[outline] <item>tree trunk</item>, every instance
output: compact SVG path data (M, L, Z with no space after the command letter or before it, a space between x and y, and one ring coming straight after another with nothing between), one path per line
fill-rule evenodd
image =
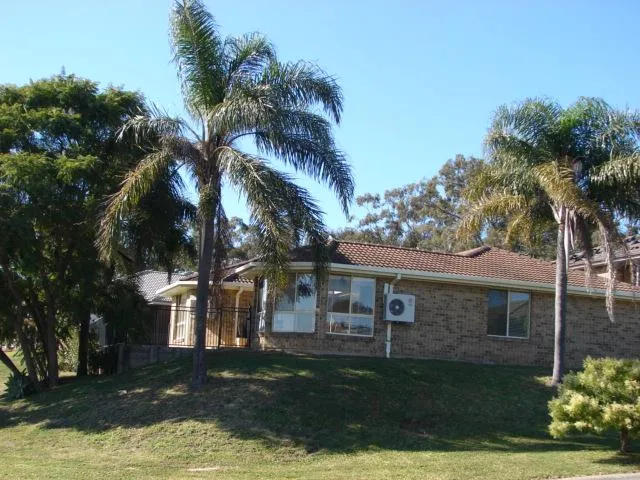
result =
M627 428L626 427L622 427L620 431L620 452L623 453L629 453L630 447L629 432Z
M77 376L84 376L88 375L88 350L90 327L90 312L82 312L79 327L79 336L78 355Z
M198 277L196 289L195 336L194 347L192 389L197 390L202 387L206 380L206 361L205 354L206 322L208 311L209 283L214 245L214 233L216 208L218 199L215 193L211 189L211 183L208 189L201 191L199 204L201 209L200 230L200 243L198 269Z
M16 315L13 318L14 329L17 335L27 372L28 377L34 385L38 385L39 378L35 363L32 345L24 329L24 318L22 305L19 303Z
M53 300L53 296L49 291L45 290L48 305L46 317L45 333L45 337L43 342L47 356L47 375L48 385L51 387L55 386L58 382L59 376L59 371L57 354L58 348L55 327L56 327L55 304Z
M21 378L22 374L22 373L4 351L0 348L0 361L15 375Z
M566 215L566 211L562 207L558 225L556 264L555 295L555 325L554 348L554 360L552 380L552 385L557 386L561 384L564 371L565 336L567 294L567 271L565 243L564 239L567 232L565 223Z
M39 379L38 373L35 362L32 344L24 331L21 325L17 325L16 328L21 349L28 376L30 380L34 385L38 385Z

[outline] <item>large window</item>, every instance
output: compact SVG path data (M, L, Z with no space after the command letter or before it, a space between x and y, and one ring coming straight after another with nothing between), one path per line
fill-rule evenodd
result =
M259 283L258 306L258 333L265 333L266 323L266 311L268 294L267 281L266 279L260 279Z
M488 326L487 331L488 335L519 338L528 338L530 325L530 294L526 292L521 292L497 290L490 290L488 294Z
M327 316L328 328L329 332L335 334L363 336L373 336L375 288L375 279L345 276L337 276L331 275L329 279Z
M314 276L309 274L292 274L289 279L287 287L277 298L274 310L272 332L295 332L310 333L314 332L315 328L316 288Z

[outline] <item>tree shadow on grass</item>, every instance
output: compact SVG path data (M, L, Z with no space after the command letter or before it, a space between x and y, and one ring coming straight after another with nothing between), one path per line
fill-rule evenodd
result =
M608 458L597 460L596 463L606 465L634 466L640 469L640 453L632 453L625 454L617 453Z
M489 366L433 361L301 356L243 351L219 351L209 355L209 379L204 389L193 394L188 389L191 363L185 361L147 367L118 376L77 379L55 389L16 403L0 403L0 428L24 423L41 425L45 428L69 428L89 432L99 432L118 427L143 427L161 423L170 431L171 426L189 420L220 429L239 439L258 440L271 447L294 445L308 451L350 452L366 450L438 451L465 450L515 452L597 450L615 447L615 439L597 439L586 437L564 441L551 441L546 430L548 422L547 403L553 392L539 380L540 370L528 368Z

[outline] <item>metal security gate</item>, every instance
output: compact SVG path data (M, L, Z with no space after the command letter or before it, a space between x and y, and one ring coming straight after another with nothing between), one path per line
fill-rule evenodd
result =
M250 318L250 309L223 308L210 311L207 320L205 342L207 347L244 347L248 346Z
M224 307L217 309L213 309L208 312L205 333L205 344L207 348L232 347L249 347L251 317L251 308L242 308ZM155 316L150 337L151 344L188 347L194 346L195 320L195 308L185 307L170 306L155 309Z

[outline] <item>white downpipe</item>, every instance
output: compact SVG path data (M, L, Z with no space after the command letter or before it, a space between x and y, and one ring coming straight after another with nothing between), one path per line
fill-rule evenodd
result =
M237 292L235 298L235 304L234 327L234 333L235 343L237 347L239 344L239 340L237 336L238 321L239 311L239 307L240 295L245 291L244 287L241 287Z
M392 322L388 320L387 325L387 329L385 346L385 350L386 358L390 358L391 352L391 348ZM385 286L385 294L392 294L394 290L394 286L402 277L401 273L397 273L395 279L389 284Z

